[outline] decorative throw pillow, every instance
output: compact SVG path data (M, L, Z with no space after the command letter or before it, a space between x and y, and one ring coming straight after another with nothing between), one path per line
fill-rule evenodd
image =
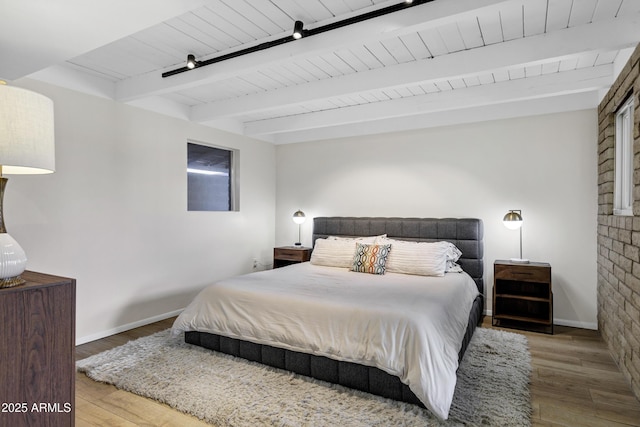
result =
M463 253L451 242L446 242L448 249L447 251L446 272L455 272L459 273L463 271L461 267L457 262Z
M386 261L391 249L391 244L381 245L357 243L351 271L375 274L381 275L385 273L386 266Z
M462 253L453 243L449 242L444 242L447 246L448 250L447 251L447 260L450 261L454 262L454 263L458 261L462 254Z

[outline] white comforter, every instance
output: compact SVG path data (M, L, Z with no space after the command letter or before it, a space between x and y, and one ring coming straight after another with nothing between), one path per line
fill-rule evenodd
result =
M474 281L465 273L448 273L443 277L428 277L389 273L382 275L350 272L346 269L301 263L282 268L249 274L219 281L204 289L180 315L172 326L175 333L198 330L278 347L376 367L400 378L432 412L442 419L447 419L455 387L459 352L468 321L469 311L478 292Z

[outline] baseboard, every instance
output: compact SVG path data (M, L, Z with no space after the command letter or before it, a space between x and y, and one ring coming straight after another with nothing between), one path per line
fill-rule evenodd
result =
M174 311L162 314L134 322L119 326L118 327L76 339L76 346L100 339L146 325L163 320L179 315L184 309L180 309Z
M572 327L577 328L594 330L598 330L598 326L597 323L589 322L584 322L574 321L562 319L554 319L554 324L556 325Z
M598 326L597 323L576 321L563 319L554 318L554 325L564 326L578 328L583 329L598 330ZM492 310L485 310L485 315L492 316Z

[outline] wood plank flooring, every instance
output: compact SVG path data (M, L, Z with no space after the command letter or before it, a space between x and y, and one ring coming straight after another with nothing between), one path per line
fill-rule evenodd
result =
M627 382L619 371L602 339L597 331L555 326L555 335L550 335L506 329L511 332L522 333L528 337L532 358L532 369L531 388L533 413L532 420L533 426L556 427L562 426L571 427L615 427L640 426L640 403L633 395ZM195 418L181 413L163 404L91 380L79 372L76 376L76 423L77 427L92 426L183 426L188 427L209 425ZM76 356L78 360L125 343L129 341L170 327L174 319L159 322L76 347ZM491 318L487 316L484 320L483 326L491 329Z

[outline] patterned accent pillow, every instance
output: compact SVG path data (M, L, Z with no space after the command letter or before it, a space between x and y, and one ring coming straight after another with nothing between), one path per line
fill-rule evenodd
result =
M383 245L356 243L356 250L353 259L352 271L382 275L385 273L386 267L386 261L391 249L391 245L389 244Z

